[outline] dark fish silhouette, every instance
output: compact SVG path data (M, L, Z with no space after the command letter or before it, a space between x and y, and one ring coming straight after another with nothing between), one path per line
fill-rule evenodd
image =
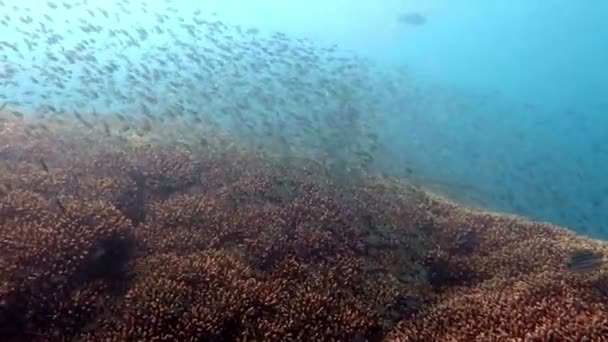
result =
M14 114L12 115L19 118L23 118L24 117L23 113L22 113L18 111L11 111L11 114Z
M67 210L58 197L53 197L50 202L51 206L52 209L60 211L63 215L66 215L67 214Z
M397 19L399 23L405 24L413 26L421 26L425 24L427 20L426 17L418 13L407 13L399 15Z
M602 257L599 255L591 251L582 250L580 251L576 251L571 254L567 262L567 267L568 271L576 273L583 273L592 271L598 268L602 263Z
M104 128L104 132L106 136L110 136L111 134L111 132L108 124L104 122L103 124Z
M39 158L38 161L39 164L42 169L46 172L50 171L49 170L48 167L43 158Z

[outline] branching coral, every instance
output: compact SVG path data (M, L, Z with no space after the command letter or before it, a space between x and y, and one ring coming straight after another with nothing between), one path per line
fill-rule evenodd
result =
M608 335L608 269L603 263L589 272L573 273L564 266L569 254L584 249L605 258L608 254L606 245L580 238L558 228L510 217L470 211L400 183L385 179L335 180L313 162L279 159L233 148L223 154L220 146L208 146L204 149L136 144L99 135L97 149L88 144L78 145L78 136L58 136L47 129L35 139L26 139L15 124L0 137L0 311L0 336L3 340L162 341L273 341L296 340L354 341L402 340L415 341L601 340Z
M15 190L0 199L0 249L2 253L2 267L0 273L2 284L0 299L3 304L0 308L1 334L7 336L35 333L55 336L75 330L95 313L98 301L103 300L115 279L116 272L128 258L130 223L115 209L101 203L67 200L62 205L65 211L54 209L51 203L33 192Z
M440 237L439 247L430 255L431 275L442 278L440 294L435 304L428 307L409 320L404 320L387 338L391 340L412 341L513 341L517 340L536 341L602 341L608 337L608 297L601 284L605 281L608 270L605 264L587 273L572 273L566 267L567 256L574 251L581 249L592 250L599 255L608 256L608 247L604 244L579 238L564 230L545 224L531 223L517 218L464 210L441 200L431 204L440 209L441 216L434 217L436 236Z

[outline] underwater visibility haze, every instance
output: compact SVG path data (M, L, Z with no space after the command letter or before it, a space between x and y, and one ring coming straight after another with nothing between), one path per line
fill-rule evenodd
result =
M0 0L0 339L10 341L274 341L297 340L350 341L608 341L608 146L608 25L608 1L343 0L277 1Z

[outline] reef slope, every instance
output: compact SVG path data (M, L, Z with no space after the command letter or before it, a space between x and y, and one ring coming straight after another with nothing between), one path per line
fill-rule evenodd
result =
M19 120L3 122L0 137L0 339L7 341L35 340L112 341L274 341L297 340L342 341L602 341L608 334L608 267L602 262L583 272L573 272L566 266L570 254L584 250L606 259L608 245L577 236L567 230L518 218L468 209L396 180L368 177L337 179L316 162L251 152L209 137L205 146L182 144L151 144L135 139L98 136L86 140L74 130L47 127L32 134Z

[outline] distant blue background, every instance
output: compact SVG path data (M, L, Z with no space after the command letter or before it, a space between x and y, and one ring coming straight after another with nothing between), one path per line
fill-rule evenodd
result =
M411 178L449 196L471 204L523 215L572 227L582 233L597 237L608 238L608 58L608 2L603 0L568 1L560 0L420 0L416 1L324 0L293 1L275 0L238 1L234 0L200 1L174 1L173 6L188 14L196 7L207 13L217 12L219 19L228 23L259 27L264 31L280 31L295 37L307 37L321 44L337 43L340 48L365 56L388 73L404 79L393 98L382 100L390 104L384 114L388 122L382 130L382 140L388 147L387 155L378 156L379 163L387 173L402 175L406 167L413 171ZM397 16L416 11L428 19L424 26L409 26L398 22ZM131 18L131 24L152 24L154 17ZM19 36L0 27L0 37L19 40ZM44 2L32 1L28 7L47 11ZM3 0L6 5L28 5L28 1ZM108 1L89 1L90 6L108 7ZM166 7L163 1L147 1L149 7ZM137 59L137 51L128 54Z
M481 1L475 0L447 1L312 1L303 2L257 1L244 6L242 1L224 1L218 11L224 17L314 38L318 41L339 42L342 48L352 49L389 68L405 65L409 77L417 80L398 98L400 113L392 113L391 124L386 126L385 137L391 148L391 166L397 173L407 164L415 172L413 177L441 192L471 203L573 227L582 233L604 238L608 237L608 64L608 2L599 0L581 1L547 0ZM416 11L428 18L424 26L407 26L397 21L398 14Z

